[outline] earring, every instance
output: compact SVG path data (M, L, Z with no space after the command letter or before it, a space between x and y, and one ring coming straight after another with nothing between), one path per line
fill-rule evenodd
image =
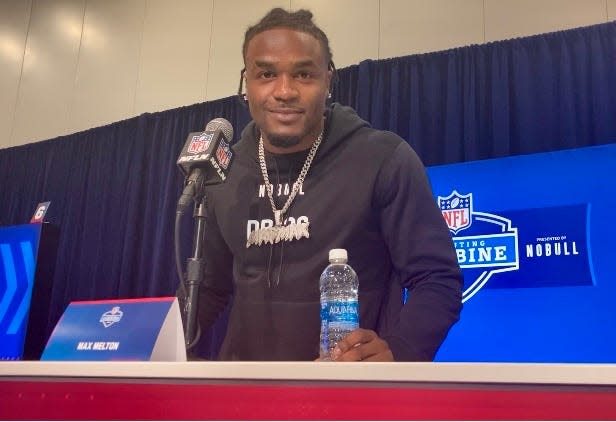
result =
M248 102L248 99L246 94L243 94L242 96L244 101L247 102Z
M332 95L331 92L328 92L327 98L330 99L331 99Z

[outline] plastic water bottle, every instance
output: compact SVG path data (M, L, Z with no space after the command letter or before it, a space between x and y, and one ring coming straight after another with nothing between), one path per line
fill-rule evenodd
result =
M359 327L358 287L359 283L356 273L347 263L348 258L346 249L332 249L329 253L329 264L323 272L320 278L321 318L320 353L320 358L328 361L331 357L331 352L338 342L351 332Z

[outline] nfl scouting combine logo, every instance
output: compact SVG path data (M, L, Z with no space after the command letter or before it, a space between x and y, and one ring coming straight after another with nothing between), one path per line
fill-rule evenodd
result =
M463 269L465 281L462 302L466 301L475 295L496 274L519 270L518 239L518 228L513 227L511 219L496 214L474 211L472 193L463 195L454 190L449 196L445 197L438 196L438 204L445 220L453 235L453 240L459 265Z
M103 313L99 321L106 328L120 321L124 313L121 311L119 306L115 306L109 311Z

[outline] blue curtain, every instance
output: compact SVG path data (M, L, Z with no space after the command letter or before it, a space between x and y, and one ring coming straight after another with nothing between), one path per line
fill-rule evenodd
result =
M352 106L375 127L396 132L413 146L426 165L433 165L505 156L549 151L616 141L616 32L616 22L578 29L460 48L439 52L378 61L369 60L341 71L337 94L340 102Z
M616 22L590 27L439 52L377 61L368 60L340 71L333 100L352 106L376 127L397 132L413 146L426 165L433 165L610 143L616 139ZM178 284L173 255L173 226L175 207L184 180L174 164L188 132L202 130L207 122L216 117L228 118L238 133L249 120L247 110L234 97L141 116L56 139L0 150L0 225L27 223L39 201L52 201L46 219L61 228L54 279L38 280L51 290L50 308L30 310L46 323L47 337L69 302L75 300L173 295ZM220 326L210 335L207 356L213 354L222 332ZM192 221L186 221L184 255L190 253Z

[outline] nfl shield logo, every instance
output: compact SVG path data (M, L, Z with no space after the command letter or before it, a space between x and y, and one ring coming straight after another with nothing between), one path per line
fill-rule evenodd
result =
M211 141L213 137L213 134L203 133L200 135L196 135L192 137L191 142L188 147L187 152L192 154L196 154L204 152L208 148Z
M472 220L472 193L462 195L454 190L449 196L445 197L438 196L438 204L442 211L442 214L451 232L455 234L471 226Z
M216 157L219 164L222 168L227 169L229 165L232 154L229 148L229 144L221 140L218 148L216 152Z

